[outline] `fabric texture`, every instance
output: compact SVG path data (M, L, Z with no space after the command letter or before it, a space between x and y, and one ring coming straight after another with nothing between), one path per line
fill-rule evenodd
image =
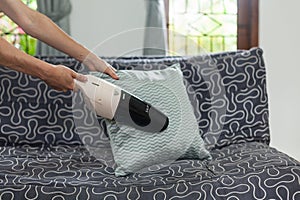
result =
M168 50L167 37L167 30L165 26L166 24L165 8L164 1L162 0L145 0L146 8L146 21L144 37L144 47L143 54L146 55L166 55Z
M235 143L241 143L247 141L257 141L269 144L270 138L268 117L269 113L266 80L266 71L263 58L263 51L259 48L254 48L250 50L228 52L190 57L135 57L103 58L117 69L122 70L141 70L148 71L152 70L165 69L174 64L179 63L183 74L185 87L194 110L194 114L197 120L200 134L204 139L208 149L220 148ZM83 106L75 113L72 104L72 97L76 97L78 102L84 101L81 94L63 93L51 89L43 82L35 78L4 68L0 68L0 98L2 107L0 129L4 130L0 135L0 143L9 145L17 143L42 145L75 144L82 144L82 138L88 138L91 144L98 146L103 140L106 131L104 119L91 115L89 110ZM56 64L62 64L80 72L87 71L81 64L69 57L39 57L44 60ZM222 122L219 129L216 122ZM220 84L212 84L213 80ZM76 113L76 118L71 117ZM218 95L218 91L223 92ZM32 132L28 135L24 133ZM219 108L227 108L225 110ZM80 132L77 130L85 130Z
M248 142L243 144L233 144L227 147L211 150L212 160L208 162L199 160L178 160L158 171L150 171L143 173L136 173L123 177L116 177L113 170L94 158L85 148L79 146L63 145L50 147L16 146L0 146L0 181L1 199L64 199L68 200L81 199L130 199L137 200L141 199L158 200L175 198L186 200L199 199L203 200L212 199L220 200L229 199L249 199L253 200L266 199L285 199L299 200L299 189L300 163L280 151L258 142Z
M184 200L199 199L203 200L246 199L256 200L267 199L289 199L296 200L300 199L299 187L300 165L298 161L268 145L270 138L270 133L267 121L268 112L266 86L266 72L262 56L262 50L257 47L248 51L223 52L204 56L195 56L199 59L193 61L188 57L136 57L104 58L111 64L120 70L126 69L149 70L165 69L178 62L183 73L185 86L191 102L195 100L200 103L193 106L198 124L200 135L207 141L205 133L209 128L212 121L219 118L208 118L218 104L211 104L211 97L207 88L217 90L217 85L210 85L208 78L202 79L198 72L205 73L207 77L218 77L204 69L196 71L194 66L202 66L204 62L214 66L217 65L221 72L221 80L225 80L226 101L230 102L226 116L226 122L232 126L223 126L226 130L214 145L208 143L210 147L211 160L186 159L178 160L165 167L160 166L153 166L144 172L130 174L125 177L115 177L113 168L104 160L95 157L90 148L83 145L84 141L105 154L106 150L99 147L106 145L110 147L109 140L106 136L106 128L105 121L101 118L92 117L92 112L83 106L74 110L72 101L73 97L79 102L84 101L80 92L75 94L58 92L50 88L41 80L0 66L0 199L63 199L67 200L82 199L121 199L144 200L180 199ZM61 64L81 72L86 71L83 66L72 58L68 57L43 56L39 59L55 64ZM254 118L238 118L233 112L256 111L247 113ZM245 128L249 127L249 131L239 131L233 127ZM237 66L246 70L239 70L238 77L235 69ZM262 126L258 126L254 129L256 123L267 122ZM74 121L81 121L81 125ZM241 122L243 126L236 126ZM251 108L251 102L255 102ZM284 132L287 136L290 132Z
M114 157L117 167L115 171L116 176L120 176L125 175L143 170L148 170L149 166L160 164L166 165L180 158L193 159L202 159L209 158L209 153L206 149L203 141L199 134L198 126L183 83L182 73L178 64L176 64L164 70L145 71L123 70L118 72L120 79L116 81L110 78L103 78L117 85L123 89L146 101L169 117L169 124L167 129L161 133L150 133L143 131L124 125L113 122L108 122L108 132Z
M48 17L62 29L67 33L70 34L70 21L69 16L71 12L72 8L72 6L70 0L58 0L60 1L54 0L37 0L37 7L38 11L44 14ZM55 49L40 41L38 41L37 48L37 55L48 55L55 56L64 55L63 53Z
M190 66L185 65L182 69L184 74L190 74L190 70L201 76L199 84L195 84L194 76L187 76L189 90L193 92L202 88L201 92L194 96L199 104L196 116L202 118L198 121L200 132L206 143L209 149L216 148L220 148L235 143L259 140L266 142L263 138L269 129L269 123L268 100L266 85L265 65L263 59L263 51L259 48L254 48L248 51L239 52L227 56L213 57L194 56L189 59ZM207 119L209 122L207 126Z
M151 70L164 69L173 64L179 63L184 77L184 83L198 123L200 134L204 139L208 149L221 148L235 143L239 143L247 141L258 141L266 143L270 142L268 100L266 84L266 72L263 56L263 50L260 48L253 48L249 50L245 50L183 57L139 57L119 58L117 61L113 59L107 59L115 68L120 69Z

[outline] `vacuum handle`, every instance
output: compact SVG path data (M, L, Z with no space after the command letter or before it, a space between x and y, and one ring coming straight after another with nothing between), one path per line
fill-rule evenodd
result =
M97 115L109 119L113 119L116 110L119 102L121 93L120 88L102 79L96 77L92 75L86 75L89 81L85 82L81 82L77 80L75 80L75 87L79 89L84 95L84 98L85 102L90 110L95 110Z

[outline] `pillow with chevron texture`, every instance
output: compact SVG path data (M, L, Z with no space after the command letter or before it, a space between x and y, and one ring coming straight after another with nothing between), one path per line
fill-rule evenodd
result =
M124 176L132 173L158 170L170 164L178 159L210 159L210 154L206 149L203 141L199 133L198 125L189 99L183 81L183 76L179 64L174 64L166 69L160 70L143 71L133 70L120 70L117 72L120 78L119 80L114 80L105 75L101 75L102 78L117 85L138 97L144 100L161 111L169 117L169 125L167 129L161 133L149 133L124 125L111 121L107 121L107 127L113 154L116 165L115 176Z

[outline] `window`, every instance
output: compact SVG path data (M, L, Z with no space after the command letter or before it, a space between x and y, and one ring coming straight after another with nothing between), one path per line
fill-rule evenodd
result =
M26 34L18 25L13 22L6 16L2 13L0 11L0 35L17 48L31 55L35 55L36 45L37 40ZM33 9L37 9L37 7L36 0L21 0L25 3L31 8Z
M251 47L258 45L258 0L166 0L167 20L169 46L170 52L175 52L183 55L196 54L205 51L213 52L226 51L240 49L248 49Z

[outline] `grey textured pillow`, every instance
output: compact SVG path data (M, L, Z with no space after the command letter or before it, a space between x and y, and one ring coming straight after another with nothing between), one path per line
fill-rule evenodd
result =
M108 121L108 132L113 153L114 159L117 165L115 172L115 176L123 176L135 172L149 170L154 170L150 167L154 165L156 170L158 165L162 166L172 162L179 158L194 159L201 159L210 158L210 154L205 148L204 142L200 136L197 122L194 115L193 110L187 95L185 87L183 83L183 76L179 64L176 64L164 70L141 71L133 70L121 70L117 72L121 80L114 80L106 76L100 77L113 83L130 92L136 96L146 101L166 114L169 118L169 126L163 133L152 133L144 132L128 126L119 124L112 121Z

